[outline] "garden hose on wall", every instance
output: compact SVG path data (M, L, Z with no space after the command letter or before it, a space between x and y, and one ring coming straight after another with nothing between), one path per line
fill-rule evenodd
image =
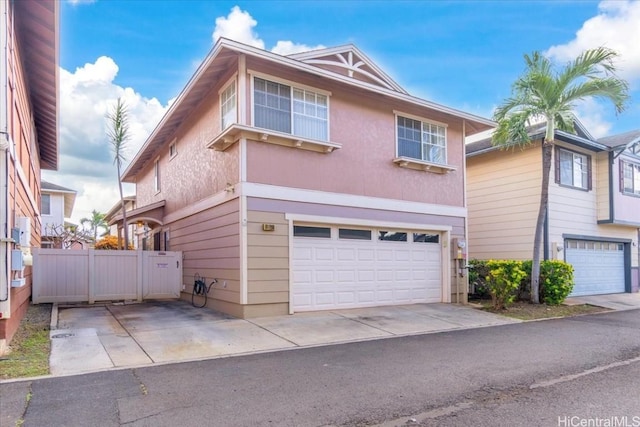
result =
M201 277L197 272L194 277L194 283L192 293L192 304L194 307L201 308L206 306L208 294L212 286L217 283L217 279L214 278L211 283L207 286L205 279ZM195 296L202 297L202 305L197 305L195 301Z

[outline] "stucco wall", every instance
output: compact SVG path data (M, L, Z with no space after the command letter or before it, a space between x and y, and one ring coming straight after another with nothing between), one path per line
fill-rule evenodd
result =
M329 125L330 141L342 144L342 148L328 154L324 154L258 142L249 142L247 148L247 181L290 187L456 206L463 206L463 154L462 120L452 121L438 113L377 95L369 95L344 85L288 70L282 70L252 59L247 66L260 72L324 91L330 91L329 104ZM396 124L394 110L428 120L448 123L447 132L447 163L458 169L447 174L441 174L405 169L395 165L392 161L396 153ZM247 89L246 103L251 106L251 90Z
M214 136L220 133L220 112L218 91L220 87L216 85L183 124L178 129L175 135L167 140L158 156L160 169L160 192L154 192L154 160L150 161L138 176L136 186L137 206L142 207L161 200L166 200L165 213L166 215L223 190L228 183L234 184L239 181L239 147L237 143L223 152L205 148ZM175 141L178 154L171 158L169 151L169 145ZM226 77L222 82L226 82Z

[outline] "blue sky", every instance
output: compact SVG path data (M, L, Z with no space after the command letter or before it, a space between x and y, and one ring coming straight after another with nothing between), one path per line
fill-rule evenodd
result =
M595 136L610 135L640 128L640 1L597 2L593 1L287 1L152 1L74 0L61 3L60 42L61 91L61 166L58 172L45 174L44 179L78 190L78 196L72 220L88 215L92 208L105 212L117 201L117 183L108 144L104 135L104 114L117 96L123 96L131 106L132 138L129 155L130 159L165 112L169 102L176 97L214 43L214 33L271 50L281 53L319 46L328 46L354 43L411 94L488 118L494 109L510 92L510 84L524 70L522 55L538 49L560 64L586 48L606 45L621 52L620 75L630 81L632 99L627 111L616 118L611 105L591 101L578 106L578 116Z

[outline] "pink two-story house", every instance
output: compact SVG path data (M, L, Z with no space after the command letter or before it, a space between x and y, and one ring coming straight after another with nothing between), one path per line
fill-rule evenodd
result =
M353 45L283 56L221 38L123 174L124 181L136 183L137 208L128 213L129 220L149 226L145 238L150 249L183 251L184 257L184 297L189 297L195 276L219 280L209 293L209 306L240 318L317 310L435 302L463 302L466 298L466 279L458 271L460 252L451 245L466 238L465 162L464 137L493 127L492 121L411 96Z

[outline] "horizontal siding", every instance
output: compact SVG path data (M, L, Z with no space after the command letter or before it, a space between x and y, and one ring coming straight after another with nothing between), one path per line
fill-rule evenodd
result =
M610 219L610 208L609 200L610 202L609 181L609 158L608 153L600 153L596 159L596 174L597 178L594 182L595 184L597 204L597 220L606 220ZM614 186L619 179L614 178Z
M289 236L288 223L283 213L256 211L249 210L247 214L247 242L248 304L257 304L289 303ZM274 231L263 231L262 224L273 224L275 227Z
M170 235L170 250L183 251L183 278L184 290L189 298L196 275L202 276L209 285L216 278L219 282L210 289L209 298L235 303L240 303L240 269L239 204L237 198L226 203L179 220L167 225Z
M541 174L541 153L539 143L524 150L495 151L487 154L469 158L467 162L467 193L469 233L469 257L480 259L503 258L530 259L532 252L532 244L539 205Z

